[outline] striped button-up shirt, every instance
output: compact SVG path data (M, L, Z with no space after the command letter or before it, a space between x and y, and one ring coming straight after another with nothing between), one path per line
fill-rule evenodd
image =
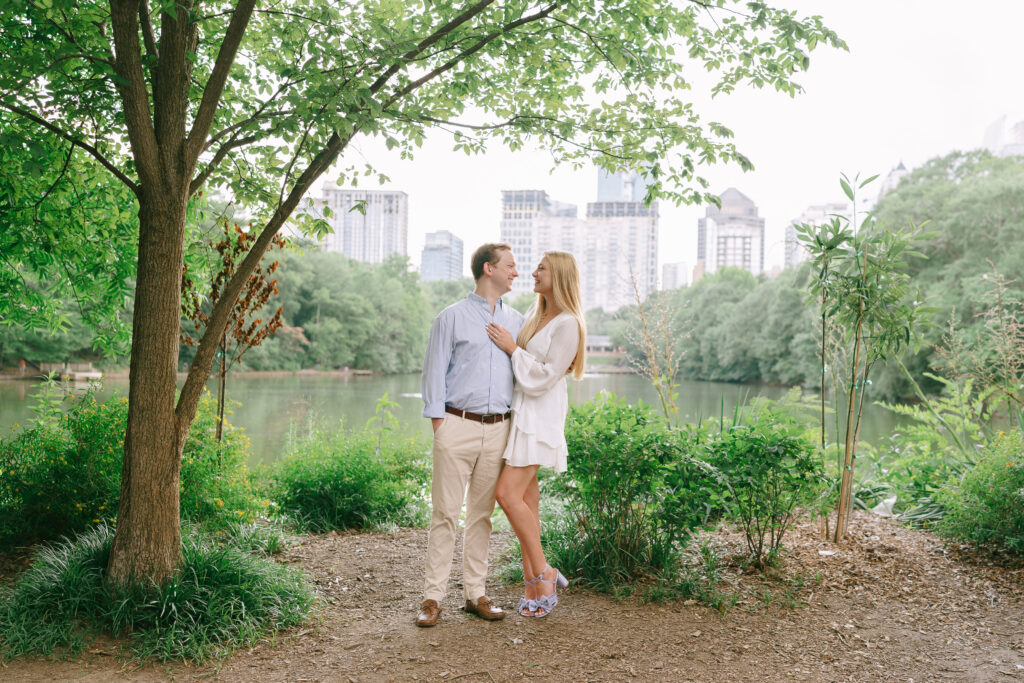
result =
M466 298L444 309L434 321L431 329L422 372L422 397L425 405L423 415L429 418L444 418L446 404L458 409L483 414L504 413L509 410L513 393L513 375L510 357L490 340L485 330L487 323L494 322L508 329L514 337L518 334L524 319L520 313L499 299L492 314L489 300L471 292Z

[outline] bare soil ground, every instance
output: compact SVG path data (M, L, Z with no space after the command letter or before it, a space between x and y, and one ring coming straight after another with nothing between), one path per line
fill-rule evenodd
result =
M432 629L418 629L412 621L420 599L425 530L305 537L279 559L306 570L323 594L322 609L305 626L280 634L217 663L201 666L182 663L135 665L120 659L116 643L98 643L90 654L74 661L17 660L0 665L0 679L7 681L200 681L512 681L526 679L567 681L1024 681L1024 569L946 545L931 535L876 516L857 515L851 524L852 539L841 549L821 540L817 523L804 522L786 539L790 552L783 572L775 577L743 572L738 565L725 567L723 589L740 595L738 603L724 614L691 601L647 605L572 588L561 593L559 608L546 619L529 619L510 613L504 621L488 623L462 613L458 553L440 624ZM518 600L520 588L493 579L489 594L508 609ZM724 555L742 552L742 537L720 532L712 538ZM501 559L511 538L506 532L492 538L492 570Z

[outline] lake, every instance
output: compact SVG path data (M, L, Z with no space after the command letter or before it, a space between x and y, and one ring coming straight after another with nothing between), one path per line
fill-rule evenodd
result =
M385 394L400 406L394 414L407 431L430 436L429 421L421 417L420 374L385 375L300 374L280 376L240 375L228 377L228 399L239 403L228 407L233 410L227 421L244 428L252 443L252 464L273 462L286 449L289 437L305 435L317 424L332 428L342 424L359 427L373 417L378 399ZM787 391L781 387L690 381L680 381L677 403L684 421L695 422L700 418L717 417L721 412L723 399L726 415L731 415L738 400L745 401L755 396L778 398ZM589 401L601 391L607 391L631 401L641 400L658 407L657 396L651 384L637 374L587 375L580 381L568 380L570 403ZM27 424L33 417L32 407L42 384L28 381L0 381L0 435L9 435L14 426ZM862 439L872 443L881 435L888 434L898 422L895 415L875 406L867 406L865 410ZM102 394L127 396L127 378L105 380ZM215 381L208 384L212 393L216 390Z

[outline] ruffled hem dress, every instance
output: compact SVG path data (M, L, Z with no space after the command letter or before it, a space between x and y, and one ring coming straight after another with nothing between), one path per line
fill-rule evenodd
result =
M567 468L567 448L564 433L564 427L568 409L566 373L577 353L580 330L576 319L570 314L560 313L532 337L525 348L517 348L511 356L515 385L511 406L512 418L508 440L503 456L508 465L520 467L538 465L564 472Z

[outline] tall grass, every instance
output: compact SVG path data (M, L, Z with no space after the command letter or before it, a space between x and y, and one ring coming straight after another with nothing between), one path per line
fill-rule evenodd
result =
M100 632L128 638L127 652L136 659L189 660L201 662L227 654L232 648L253 643L259 637L304 621L314 603L314 596L299 572L210 539L195 529L183 533L183 560L179 572L163 586L135 585L121 589L104 582L104 573L113 537L113 529L102 523L74 537L39 549L30 568L12 585L0 590L0 652L6 657L25 655L78 655Z

